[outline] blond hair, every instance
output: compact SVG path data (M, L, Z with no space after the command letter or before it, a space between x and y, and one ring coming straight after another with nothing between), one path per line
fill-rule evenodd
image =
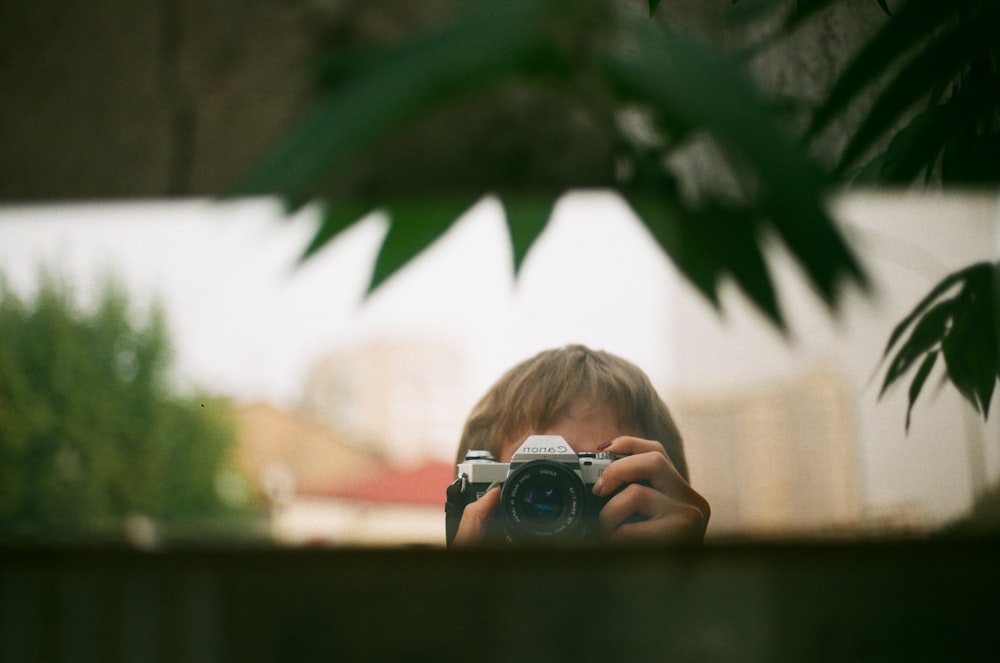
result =
M499 458L504 442L550 427L578 399L604 404L617 413L621 427L638 429L645 438L660 442L678 471L687 481L688 475L681 437L668 409L643 371L630 362L610 353L592 350L582 345L571 345L566 347L544 351L512 368L498 380L473 408L464 427L458 452L458 462L463 461L468 450L487 450Z

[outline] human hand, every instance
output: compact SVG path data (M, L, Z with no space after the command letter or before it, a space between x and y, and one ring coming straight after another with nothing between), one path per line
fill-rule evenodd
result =
M501 490L499 490L500 484L494 484L488 488L481 498L465 506L455 537L451 545L455 547L474 545L483 543L485 539L487 523L491 518L500 503Z
M609 464L593 488L593 493L599 497L612 496L602 509L599 518L602 532L611 542L657 542L702 543L710 516L710 507L707 501L690 486L675 468L660 443L629 436L620 436L599 450L626 456ZM646 518L637 522L628 520L637 514ZM614 494L621 487L621 492Z

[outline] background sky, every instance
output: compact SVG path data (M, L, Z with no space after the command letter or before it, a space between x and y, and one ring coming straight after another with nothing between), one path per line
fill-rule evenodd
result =
M0 210L0 254L3 270L16 290L29 292L37 281L37 264L53 265L71 280L87 301L104 273L121 276L139 304L157 298L165 304L176 341L179 379L185 384L225 392L245 401L266 400L289 406L299 398L302 380L311 363L328 350L362 342L373 336L412 335L448 338L469 352L471 387L484 389L509 365L537 350L575 340L625 354L659 378L666 378L670 370L664 330L668 299L651 295L666 286L671 268L616 199L595 195L562 202L553 223L533 250L516 282L499 205L486 199L458 221L448 235L367 299L364 291L386 224L377 214L368 217L306 263L297 262L317 222L311 210L286 220L272 201L149 203L22 207Z
M644 368L669 402L675 394L717 392L753 386L820 362L840 366L857 390L865 499L874 504L918 503L937 519L965 509L971 496L966 438L981 441L990 478L1000 466L1000 434L995 419L983 428L952 393L921 397L910 437L902 433L906 394L899 392L876 404L872 377L889 331L940 277L973 261L999 255L997 197L981 196L967 200L897 197L841 200L838 210L876 280L874 296L847 293L843 314L833 319L802 284L795 266L777 250L772 263L792 325L792 337L784 340L730 288L724 288L721 316L683 281L626 207L611 194L587 193L564 198L515 282L500 207L487 198L467 213L441 241L365 300L365 288L386 223L373 214L302 266L297 261L317 222L311 209L287 220L270 199L219 203L206 200L0 207L0 268L17 291L34 289L39 263L54 266L89 298L103 273L122 277L139 305L157 297L165 306L176 349L177 381L182 386L224 393L246 402L265 400L290 408L300 399L303 379L314 362L328 352L353 347L375 337L432 337L460 347L467 359L465 400L454 404L463 413L508 366L544 348L577 341L620 354ZM455 444L443 439L440 457L451 458Z

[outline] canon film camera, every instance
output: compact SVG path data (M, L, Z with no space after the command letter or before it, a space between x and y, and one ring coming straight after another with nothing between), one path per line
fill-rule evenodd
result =
M597 516L608 498L599 498L593 495L592 488L609 464L622 456L605 452L575 453L563 437L556 435L534 435L527 438L514 453L509 463L498 462L488 451L469 451L464 461L456 466L456 481L449 487L446 508L447 545L451 545L465 506L479 499L493 483L502 483L500 506L487 526L486 542L505 541L511 543L557 543L576 542L595 539L599 532Z

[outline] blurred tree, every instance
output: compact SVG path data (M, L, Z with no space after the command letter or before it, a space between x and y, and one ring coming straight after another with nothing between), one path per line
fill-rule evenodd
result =
M33 302L18 297L3 280L0 284L0 459L0 539L57 539L99 534L118 538L130 524L138 524L144 539L155 531L232 522L248 512L240 497L242 480L229 459L235 436L228 403L215 398L177 397L168 388L169 345L163 312L155 306L142 324L135 324L124 290L109 280L93 312L79 310L69 286L44 272Z

